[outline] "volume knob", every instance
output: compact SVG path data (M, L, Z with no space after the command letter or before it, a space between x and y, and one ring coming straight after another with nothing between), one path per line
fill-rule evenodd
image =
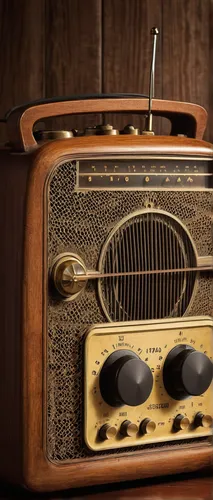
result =
M165 388L170 396L177 400L187 399L190 396L198 396L204 393L209 387L212 381L213 373L213 365L209 358L203 353L197 351L190 346L186 345L178 345L170 351L166 359L163 370L163 379Z
M147 399L151 392L153 384L153 378L152 373L148 365L139 358L134 352L127 350L119 350L110 355L106 361L101 371L99 381L101 394L104 400L112 407L119 407L124 405L135 406L143 404Z

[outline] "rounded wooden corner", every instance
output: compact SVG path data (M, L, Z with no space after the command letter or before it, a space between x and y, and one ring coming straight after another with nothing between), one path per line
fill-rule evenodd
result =
M181 447L177 445L171 448L167 447L163 448L148 449L138 452L130 452L123 455L118 455L101 457L89 458L85 460L73 460L73 463L55 464L47 460L40 449L40 457L36 456L32 457L31 465L24 471L22 482L23 487L30 491L39 493L107 484L128 481L173 475L198 471L211 472L213 465L212 445L206 444L189 444Z

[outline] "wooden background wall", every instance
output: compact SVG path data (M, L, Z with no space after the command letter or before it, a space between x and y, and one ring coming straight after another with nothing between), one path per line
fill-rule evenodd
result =
M191 101L203 105L209 111L209 123L205 138L213 142L213 108L212 104L213 62L213 0L0 0L0 118L12 106L37 98L58 95L105 92L134 92L147 93L151 50L150 28L155 25L160 29L157 52L156 87L155 97ZM99 117L62 117L54 126L66 128L79 127L99 121ZM155 126L158 133L168 131L168 127L163 120L156 118ZM117 127L129 121L129 117L109 117ZM0 127L0 141L5 139L4 125ZM136 117L134 124L142 121Z

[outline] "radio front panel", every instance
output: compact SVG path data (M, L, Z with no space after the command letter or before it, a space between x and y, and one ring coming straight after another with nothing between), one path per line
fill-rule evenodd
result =
M84 338L91 325L108 324L112 322L151 321L167 318L202 316L213 316L212 274L209 270L212 265L212 238L211 219L213 195L210 185L210 162L207 158L201 162L199 158L187 160L179 158L178 165L184 165L184 171L177 173L186 178L185 168L191 165L188 177L198 175L200 184L199 189L181 187L177 190L169 189L132 189L108 188L111 172L102 178L103 186L98 190L81 186L80 175L95 178L84 169L104 164L103 159L77 159L73 161L67 160L55 166L46 184L45 199L46 208L44 237L47 244L45 257L48 288L48 300L45 320L46 326L45 348L46 352L46 384L47 409L45 418L46 436L45 448L48 457L52 462L61 463L96 455L101 448L103 454L110 454L110 446L97 448L86 445L83 435L85 394L83 390L84 380ZM117 163L124 176L127 165L137 164L135 157L110 158L106 165ZM176 159L163 159L167 166L167 176L176 166ZM147 159L148 177L154 162L157 168L163 161ZM192 436L203 440L203 434L196 430ZM145 158L137 158L137 163L146 164ZM162 440L170 441L171 435L167 433ZM144 442L134 443L136 449ZM195 174L193 169L195 165L199 171ZM123 446L122 441L116 450ZM176 439L181 439L180 433Z

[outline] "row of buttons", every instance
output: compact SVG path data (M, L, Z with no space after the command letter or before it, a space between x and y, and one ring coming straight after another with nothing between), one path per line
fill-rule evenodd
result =
M156 428L156 423L150 419L146 417L139 426L126 419L121 425L119 431L114 427L108 424L104 424L99 430L98 435L101 440L106 440L115 438L118 433L124 437L134 437L138 432L140 436L141 435L150 434L154 432ZM210 415L205 415L200 412L196 414L192 425L196 428L201 426L205 428L211 428L213 420ZM175 431L187 430L190 426L190 422L188 418L183 415L179 414L175 418L173 423L172 430Z
M155 431L156 427L156 426L155 422L147 418L142 421L139 427L135 424L128 420L124 421L121 425L119 431L120 435L124 437L134 437L139 431L139 435L150 434ZM108 425L110 424L104 424L99 431L99 437L103 440L111 439L116 437L118 431L115 427Z

